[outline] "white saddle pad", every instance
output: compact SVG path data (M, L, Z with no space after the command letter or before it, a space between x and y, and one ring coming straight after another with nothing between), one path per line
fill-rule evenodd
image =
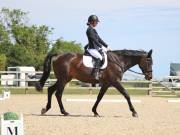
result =
M83 55L83 62L84 66L91 68L94 68L94 62L95 62L91 56L89 56ZM108 64L107 59L107 55L104 51L105 61L103 65L102 65L100 69L105 69L107 66L107 62Z

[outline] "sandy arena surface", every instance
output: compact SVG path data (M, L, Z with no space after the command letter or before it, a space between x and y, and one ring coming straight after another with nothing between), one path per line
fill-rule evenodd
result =
M136 96L131 99L139 99L143 102L139 103L133 103L135 108L139 115L139 118L133 118L128 108L127 103L101 103L98 108L98 112L103 117L93 117L91 110L93 103L81 102L66 102L65 99L68 98L96 98L96 95L91 96L89 95L64 95L63 97L64 105L66 109L72 116L65 117L60 115L58 106L55 98L53 95L52 107L46 116L40 116L40 112L41 108L45 106L47 97L46 95L11 95L10 100L0 101L0 113L11 111L24 114L24 129L26 135L180 135L180 103L168 103L166 98L156 98L145 96ZM104 99L123 99L123 96L105 96Z

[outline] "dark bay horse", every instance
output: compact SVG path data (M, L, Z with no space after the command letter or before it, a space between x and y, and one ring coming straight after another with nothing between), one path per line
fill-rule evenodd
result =
M133 50L118 50L116 51L109 51L107 52L108 58L108 63L107 68L101 71L101 78L98 80L96 80L91 76L92 68L88 68L83 65L82 58L82 54L71 53L57 54L49 54L46 58L45 57L43 74L41 78L36 84L36 88L38 91L42 91L45 83L50 74L51 68L51 64L52 64L54 71L55 75L57 79L56 83L48 88L48 101L46 107L41 110L41 114L45 114L51 107L51 102L52 94L56 91L55 95L57 99L60 109L61 113L65 115L68 115L69 113L65 111L62 101L62 94L67 83L72 80L72 78L78 79L79 80L83 82L95 84L95 83L99 83L101 84L101 88L98 95L97 99L92 109L94 116L99 116L99 115L96 110L98 105L106 91L111 86L115 87L126 99L128 103L130 111L132 112L132 116L137 117L137 113L132 105L130 97L128 93L121 84L121 82L124 72L125 72L130 68L138 64L142 72L145 76L145 79L150 80L152 79L152 63L153 63L151 55L152 55L152 50L149 51L149 52Z

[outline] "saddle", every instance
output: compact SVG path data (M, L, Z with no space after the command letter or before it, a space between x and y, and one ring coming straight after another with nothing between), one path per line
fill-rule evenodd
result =
M83 63L85 67L94 68L95 66L95 64L96 58L90 54L87 50L88 49L86 49L83 56ZM108 64L107 60L107 56L106 51L101 51L103 52L100 52L103 58L100 69L105 69L107 66L107 62Z

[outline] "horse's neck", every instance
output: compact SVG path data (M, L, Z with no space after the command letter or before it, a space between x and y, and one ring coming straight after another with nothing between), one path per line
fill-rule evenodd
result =
M115 63L121 67L123 71L124 72L125 72L132 67L140 63L140 58L142 57L138 56L133 56L119 55L117 53L113 53L109 52L108 54L109 60L113 62L114 63Z
M136 56L124 56L124 68L123 66L124 72L131 68L132 67L138 64L139 64L140 60L140 57Z

